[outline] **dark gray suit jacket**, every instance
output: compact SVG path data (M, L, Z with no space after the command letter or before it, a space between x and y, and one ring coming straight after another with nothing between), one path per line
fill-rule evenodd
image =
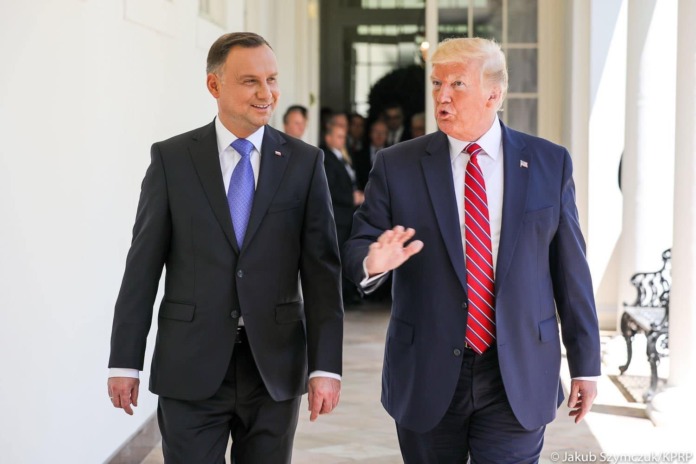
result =
M158 333L152 364L150 388L154 394L185 400L200 400L212 396L220 387L231 359L239 316L243 316L251 349L270 396L279 402L306 393L308 371L321 370L341 374L342 357L343 313L340 286L340 264L330 198L323 166L323 152L266 125L263 141L258 182L248 228L241 249L237 246L222 177L214 123L152 145L150 166L143 182L132 241L113 322L109 367L142 369L147 335L151 324L153 306L162 270L166 268L164 296L158 313Z

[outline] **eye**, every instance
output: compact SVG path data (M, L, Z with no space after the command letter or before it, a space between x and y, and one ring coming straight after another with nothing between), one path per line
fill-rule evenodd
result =
M454 81L453 84L454 87L463 87L465 84L461 81Z
M439 88L441 85L441 81L436 80L432 80L432 84L433 88Z
M275 84L277 82L277 78L276 77L272 77L267 80L267 82L270 84Z
M255 80L253 79L245 79L243 82L244 85L251 85L255 84Z

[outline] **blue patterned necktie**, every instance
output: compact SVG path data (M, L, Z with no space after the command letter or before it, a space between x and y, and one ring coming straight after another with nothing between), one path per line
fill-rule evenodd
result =
M254 148L253 144L246 139L240 138L232 142L231 146L241 155L241 158L235 167L232 174L227 195L228 203L238 245L241 249L243 243L252 207L255 189L254 174L250 160L250 156Z

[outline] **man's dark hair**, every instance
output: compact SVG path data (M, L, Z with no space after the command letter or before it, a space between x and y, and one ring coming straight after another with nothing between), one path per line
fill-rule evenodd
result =
M300 112L304 119L308 119L307 118L308 111L307 108L301 105L292 105L287 108L287 109L283 116L283 123L287 125L287 120L290 113L295 112Z
M254 48L266 45L267 47L272 48L264 38L257 34L250 32L235 32L226 34L218 38L212 45L209 51L207 59L207 73L215 73L223 66L231 49L235 47Z

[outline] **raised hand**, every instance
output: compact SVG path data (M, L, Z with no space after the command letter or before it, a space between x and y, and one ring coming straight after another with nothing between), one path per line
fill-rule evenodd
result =
M415 254L421 251L423 247L423 242L419 240L415 240L405 246L406 243L413 238L415 234L415 230L411 228L406 229L402 226L397 226L390 230L385 231L378 239L378 240L370 245L365 265L369 276L380 274L397 268Z

